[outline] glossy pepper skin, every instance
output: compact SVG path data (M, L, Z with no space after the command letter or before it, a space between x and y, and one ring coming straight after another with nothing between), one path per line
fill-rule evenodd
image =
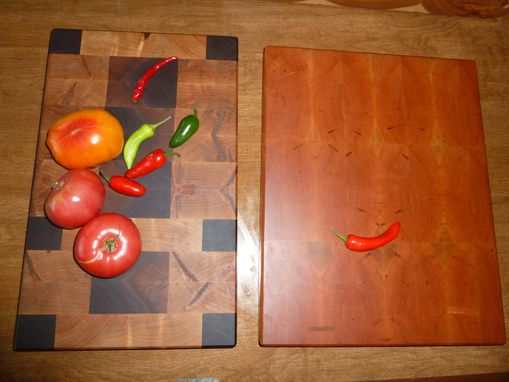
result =
M193 109L193 114L188 115L181 120L177 129L171 139L169 145L172 149L180 146L187 142L192 135L194 135L199 128L199 121L196 109Z
M124 146L123 153L125 163L128 169L131 168L136 156L140 146L142 142L149 138L154 136L156 128L163 124L172 118L171 114L170 116L159 122L154 124L144 124L139 127L135 132L130 135L126 142Z
M176 56L172 56L161 60L155 64L145 72L143 76L139 78L136 84L131 97L132 102L137 102L141 99L144 90L148 82L152 76L164 66L173 61L179 60Z
M332 228L332 232L338 237L345 242L345 246L349 249L355 251L367 251L375 249L387 244L395 239L398 235L400 231L400 222L396 222L391 225L387 230L378 236L374 237L364 237L356 235L349 234L348 236L341 235Z
M132 168L125 172L124 176L127 178L137 178L145 175L152 172L166 164L169 156L176 156L180 157L180 154L175 152L166 152L160 149L156 149L142 159L134 166Z
M117 192L128 196L139 197L143 196L145 194L146 190L144 186L136 181L125 177L114 175L116 176L107 176L102 173L100 173L105 180L108 184L111 189Z

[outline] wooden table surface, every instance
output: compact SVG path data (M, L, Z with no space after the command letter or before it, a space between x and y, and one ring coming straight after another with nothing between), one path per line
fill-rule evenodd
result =
M509 370L509 345L488 347L292 348L263 348L258 345L258 310L260 263L260 178L262 69L263 47L272 45L470 59L477 63L500 271L507 329L509 325L509 84L509 20L446 17L403 12L379 11L285 2L249 1L191 1L155 2L92 0L78 4L72 1L4 1L0 3L1 26L0 33L0 109L2 114L0 148L0 191L4 196L4 212L0 227L1 252L0 265L1 310L0 315L0 376L4 380L160 380L171 381L184 378L213 377L222 380L367 380L501 372ZM238 149L239 159L238 186L238 345L232 349L150 350L67 352L12 352L12 341L18 300L25 234L46 65L46 59L50 30L55 27L129 31L218 35L236 35L239 39Z

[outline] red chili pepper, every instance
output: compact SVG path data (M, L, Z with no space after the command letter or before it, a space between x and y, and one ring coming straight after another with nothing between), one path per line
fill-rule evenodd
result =
M128 170L124 174L126 178L137 178L145 175L163 166L167 161L167 157L174 155L180 157L179 153L171 151L172 152L166 152L160 149L157 149L152 152L139 161L135 166Z
M105 179L108 184L110 188L119 193L130 196L139 197L143 196L145 194L146 190L144 186L136 181L120 176L107 176L100 172L101 176Z
M345 242L345 246L349 249L355 251L367 251L375 249L380 247L390 242L395 239L398 235L400 231L400 222L396 222L391 225L387 230L380 235L375 237L370 237L368 238L350 234L347 236L341 235L332 228L332 232L338 237Z
M179 59L175 56L171 56L160 61L155 64L145 72L143 76L139 79L133 91L132 98L132 102L138 102L141 98L145 87L150 78L159 70L168 63Z

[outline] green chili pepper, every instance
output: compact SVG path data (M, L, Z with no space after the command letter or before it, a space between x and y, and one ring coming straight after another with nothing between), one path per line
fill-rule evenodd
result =
M186 116L181 121L177 129L169 142L169 146L173 149L182 145L198 130L199 126L199 122L196 109L193 109L194 113Z
M130 135L124 146L123 152L124 160L129 170L131 168L134 161L139 148L142 142L150 137L154 136L156 128L169 120L173 117L171 115L159 123L151 124L144 124L139 127L135 132Z

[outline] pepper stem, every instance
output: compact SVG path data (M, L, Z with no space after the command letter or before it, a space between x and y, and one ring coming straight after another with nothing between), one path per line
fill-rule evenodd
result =
M332 227L330 228L334 235L335 235L346 243L348 239L347 238L346 236L340 234L335 230Z
M106 175L101 171L99 171L100 176L109 184L109 183L111 179L111 177Z
M164 152L164 155L167 157L174 156L181 157L181 154L177 152L173 151L168 151L170 152Z
M169 115L168 117L161 121L157 123L153 124L146 124L153 130L154 130L158 127L166 122L172 118L172 115Z

